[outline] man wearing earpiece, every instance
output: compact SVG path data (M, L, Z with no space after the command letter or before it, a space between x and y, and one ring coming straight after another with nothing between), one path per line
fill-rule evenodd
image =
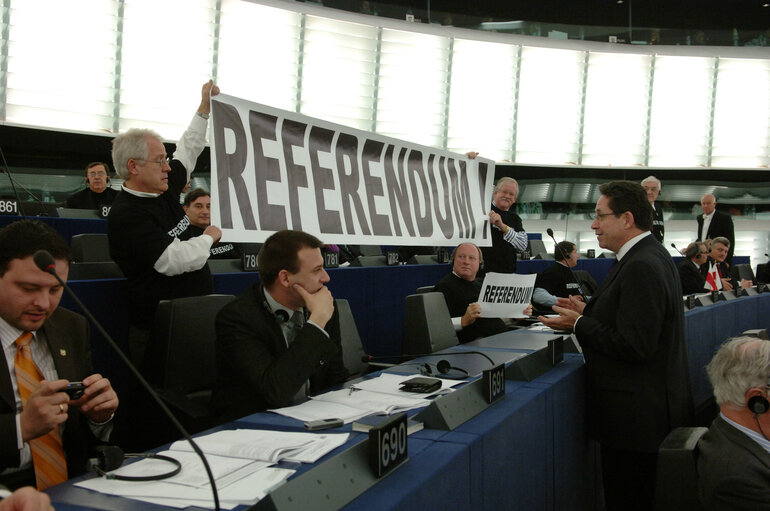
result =
M537 275L533 297L533 301L538 307L542 307L548 310L557 303L558 297L567 298L573 295L577 295L582 297L583 293L572 270L577 264L578 258L577 247L573 242L563 241L557 244L554 249L554 254L555 263Z
M93 162L86 165L85 176L86 188L72 195L67 199L65 204L67 208L82 209L99 209L105 206L110 206L119 192L107 186L109 182L109 165L102 162Z
M331 293L326 286L330 279L324 268L324 259L321 253L322 242L315 237L301 231L283 230L275 233L266 240L258 255L258 266L261 284L254 284L220 311L216 319L216 344L217 378L211 401L212 413L223 421L229 421L270 408L278 408L303 400L306 396L345 381L348 374L343 362L338 313Z
M701 504L707 511L744 510L750 511L770 510L770 418L768 396L770 385L770 342L751 337L739 337L728 341L718 351L707 368L720 413L698 444L698 476L699 497Z

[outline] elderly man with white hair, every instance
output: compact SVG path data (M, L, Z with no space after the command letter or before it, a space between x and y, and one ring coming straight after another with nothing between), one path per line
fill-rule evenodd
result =
M202 88L200 105L188 128L180 139L172 158L168 157L160 135L151 130L133 129L119 135L113 141L112 157L116 172L124 181L121 192L115 200L108 218L108 233L111 256L118 264L128 280L131 327L129 334L131 356L135 363L141 364L155 310L160 300L208 294L214 292L207 263L210 249L221 237L221 230L215 226L207 226L202 235L188 239L187 231L192 227L179 200L181 191L189 181L197 160L205 145L205 136L210 109L210 96L218 94L219 90L210 79Z
M660 195L662 188L660 180L654 176L652 174L640 182L647 194L647 197L653 209L653 219L652 234L659 242L663 243L665 229L664 226L662 207L656 206L655 201Z
M698 474L699 497L702 505L706 510L770 510L770 438L770 419L768 393L770 386L770 342L751 337L739 337L728 341L718 351L707 368L720 413L699 443Z

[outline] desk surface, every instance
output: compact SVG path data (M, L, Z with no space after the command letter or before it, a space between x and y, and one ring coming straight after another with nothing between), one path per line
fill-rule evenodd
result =
M436 508L459 509L477 508L492 509L585 509L587 449L584 422L584 374L581 356L566 355L564 363L528 383L510 381L506 383L507 394L501 401L451 432L424 429L409 438L410 462L350 503L345 509L403 509ZM686 312L686 327L691 377L696 405L711 397L711 389L703 369L717 347L727 338L752 328L770 328L770 293L741 298ZM135 507L125 499L93 495L66 485L49 490L58 509L153 509L144 504ZM265 413L245 418L234 424L276 428L300 428L299 421ZM537 334L519 330L500 335L500 344L483 341L485 352L510 350L506 341L517 338L525 340L554 334ZM74 503L87 502L86 506Z
M410 461L342 508L347 510L396 509L508 509L519 510L544 509L577 509L573 506L553 507L558 500L555 489L568 488L581 493L581 484L566 480L585 473L581 447L585 442L585 431L582 425L583 366L581 357L568 356L564 363L532 382L506 381L506 396L479 415L469 420L454 431L423 430L408 437ZM67 483L48 490L57 509L103 509L124 511L166 509L120 498L94 494ZM219 428L253 427L264 429L302 430L301 421L269 413L257 413ZM551 423L557 414L580 423L572 428L561 428ZM348 443L323 459L319 463L361 440L365 435L353 433ZM301 467L300 474L312 469L315 464ZM554 470L555 457L559 459L560 469ZM349 423L338 431L352 431ZM565 406L566 410L555 410L553 406Z

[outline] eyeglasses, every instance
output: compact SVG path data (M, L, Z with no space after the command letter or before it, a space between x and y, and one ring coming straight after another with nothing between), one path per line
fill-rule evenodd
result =
M162 168L164 164L169 165L170 165L171 157L167 157L158 161L135 158L138 161L143 161L147 163L154 163L159 164Z
M608 213L594 213L592 217L593 220L596 220L601 221L602 218L608 216L612 215L616 215L616 213L615 212L612 212Z

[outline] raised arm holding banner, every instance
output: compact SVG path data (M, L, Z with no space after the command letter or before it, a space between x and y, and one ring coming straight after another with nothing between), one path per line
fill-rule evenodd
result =
M222 226L223 240L234 242L262 242L274 232L288 228L312 233L327 243L391 245L451 246L470 240L481 246L491 246L488 208L492 195L494 161L478 158L471 160L464 156L371 133L220 94L212 99L212 211L212 223Z

